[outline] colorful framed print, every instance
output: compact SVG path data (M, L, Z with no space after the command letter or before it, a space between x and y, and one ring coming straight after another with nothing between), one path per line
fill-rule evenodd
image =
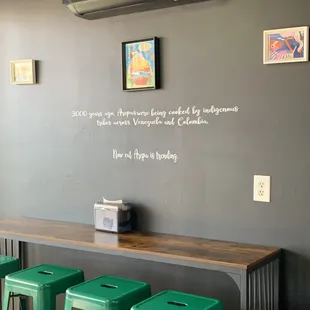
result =
M11 79L11 83L16 85L27 84L36 84L36 75L35 64L35 60L29 59L27 60L19 60L11 61L10 63Z
M309 61L309 27L305 26L306 27L300 27L288 28L269 30L264 31L264 64L288 63L297 62L304 62Z
M123 85L123 90L127 91L152 90L160 88L159 64L160 66L159 57L159 40L156 36L152 38L126 42L122 42L122 63Z

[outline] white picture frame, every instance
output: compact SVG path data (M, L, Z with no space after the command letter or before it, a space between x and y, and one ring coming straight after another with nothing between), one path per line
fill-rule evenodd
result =
M263 34L263 63L266 64L293 63L300 62L305 62L309 61L309 26L304 26L302 27L296 27L265 30Z
M11 84L17 85L30 84L36 84L36 71L35 60L31 59L26 59L24 60L15 60L10 62L10 74Z

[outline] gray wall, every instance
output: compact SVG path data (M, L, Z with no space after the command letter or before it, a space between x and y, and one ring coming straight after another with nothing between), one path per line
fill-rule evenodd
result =
M2 0L0 14L0 192L1 216L24 215L92 223L92 205L103 195L112 198L124 198L142 206L142 228L156 231L278 246L286 248L283 285L284 304L290 309L310 309L310 259L308 186L310 182L309 112L309 64L293 64L270 66L262 66L262 31L267 29L310 24L310 4L308 0L229 0L212 2L91 22L78 19L67 12L59 0ZM101 256L42 247L29 246L29 264L45 261L65 263L85 268L89 278L104 271L149 280L156 291L169 287L196 293L204 293L223 298L228 309L237 309L238 293L235 285L223 275L217 275L211 286L202 281L215 275L188 269ZM240 110L236 115L225 115L206 127L179 129L156 128L151 130L135 129L103 129L88 121L71 119L71 110L109 110L117 108L142 109L146 106L161 109L195 105L199 107L212 106L239 106ZM121 91L120 42L132 39L153 36L162 37L164 89L152 92L126 93ZM138 147L149 151L154 146L163 150L174 149L180 156L178 164L162 163L142 163L111 161L111 148ZM9 60L31 58L39 60L39 84L35 86L12 86L9 82ZM268 204L254 203L252 199L252 182L254 173L272 175L272 202Z

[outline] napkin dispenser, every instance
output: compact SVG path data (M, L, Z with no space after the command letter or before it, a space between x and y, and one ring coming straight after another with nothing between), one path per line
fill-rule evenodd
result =
M123 233L128 232L132 230L132 216L131 211L132 209L130 205L126 203L97 202L94 206L94 215L95 229L102 231L118 233Z

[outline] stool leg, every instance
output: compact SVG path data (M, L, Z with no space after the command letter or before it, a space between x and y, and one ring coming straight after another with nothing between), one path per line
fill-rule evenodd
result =
M64 310L72 310L73 306L72 300L70 300L66 298L65 301L65 305Z
M52 298L49 303L49 307L46 307L46 310L56 310L56 298Z
M33 297L33 310L38 310L45 309L45 307L48 306L44 304L44 300L41 296L41 294L36 295L38 296Z
M56 310L56 298L48 298L42 294L38 294L37 296L33 298L33 310Z
M7 310L9 309L10 301L10 290L9 292L6 288L4 291L4 292L2 304L2 308L3 310Z

